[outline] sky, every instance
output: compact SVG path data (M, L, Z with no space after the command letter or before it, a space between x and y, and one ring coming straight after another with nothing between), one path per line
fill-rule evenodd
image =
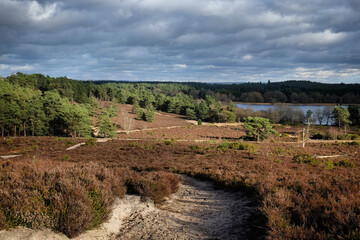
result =
M0 0L0 76L5 77L15 72L32 73L40 73L54 77L66 76L73 79L84 80L174 81L227 82L258 82L294 80L307 80L328 83L360 83L360 0L180 0L69 0L51 1L45 0L29 1Z

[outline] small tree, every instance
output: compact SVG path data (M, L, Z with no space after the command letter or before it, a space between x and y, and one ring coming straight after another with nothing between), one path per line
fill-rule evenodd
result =
M334 115L336 122L338 126L339 127L344 126L345 132L346 134L346 128L348 124L351 124L351 121L349 120L350 114L347 108L342 107L339 105L337 105L334 109Z
M143 115L143 120L144 120L148 122L154 122L155 120L155 111L151 110L146 110Z
M247 117L246 119L245 117L244 127L246 132L246 136L251 138L255 138L256 140L257 141L262 140L273 134L277 134L278 133L274 130L273 130L271 125L268 119L260 117Z
M103 136L104 137L109 137L114 138L116 135L116 131L115 127L113 123L111 123L109 116L106 114L100 116L97 126L99 127L99 135Z
M121 112L121 117L122 121L121 122L121 126L126 132L126 134L129 134L133 126L133 119L129 114L128 115L124 109L121 109L120 114Z
M319 123L321 126L323 121L325 117L325 116L322 109L316 109L314 113L316 119Z
M141 109L137 101L135 102L134 103L132 109L132 113L137 114L138 116L138 114Z
M236 105L230 100L228 107L227 105L227 110L234 113L236 112Z

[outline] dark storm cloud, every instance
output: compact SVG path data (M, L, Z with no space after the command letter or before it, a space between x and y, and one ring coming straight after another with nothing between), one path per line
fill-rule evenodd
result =
M186 0L180 1L158 0L105 0L49 1L45 0L31 1L1 0L0 5L0 75L8 75L13 72L39 72L53 76L66 76L78 79L170 80L177 81L257 81L299 79L334 82L359 82L360 76L360 13L360 2L356 0L305 0L301 1L287 0Z

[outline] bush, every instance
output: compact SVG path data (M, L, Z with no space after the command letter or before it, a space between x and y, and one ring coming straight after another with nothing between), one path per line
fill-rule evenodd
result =
M333 161L329 160L328 160L324 162L324 167L326 170L330 170L334 168L334 164Z
M223 151L226 151L230 149L230 143L226 140L222 140L221 144L217 147L219 148Z
M337 142L336 144L339 146L344 145L349 147L350 146L360 146L360 143L356 141L351 141L353 142Z
M360 136L356 134L345 134L343 135L342 135L340 139L343 140L360 140Z
M257 147L253 145L248 143L238 142L231 142L231 143L225 140L223 140L221 144L217 147L219 148L223 151L226 151L230 149L235 150L248 150L249 152L256 153L257 149Z
M340 160L340 161L335 163L336 166L339 166L347 168L354 168L355 166L355 165L352 161L348 160Z
M172 146L174 145L173 141L169 140L164 140L163 143L164 141L165 145Z
M200 118L198 121L198 125L202 125L202 120Z
M96 138L90 138L86 140L85 145L88 146L95 146L96 144Z
M39 161L36 166L29 166L28 164L20 165L23 163L8 163L0 174L0 183L2 187L0 194L0 229L7 229L19 226L23 226L31 228L49 228L55 231L61 232L70 237L74 237L84 231L97 226L105 220L109 215L114 196L123 196L125 192L125 188L120 177L124 174L114 169L109 170L98 164L82 165L73 167L49 168L48 163ZM7 174L11 179L6 178Z
M297 155L293 158L293 161L300 164L304 163L306 164L310 164L315 166L320 164L320 162L315 159L311 154L301 153Z
M5 144L10 145L14 144L13 143L13 139L11 138L7 138L9 139L5 139Z
M278 155L282 155L285 151L285 149L284 148L279 146L280 147L275 148L273 151L274 154Z
M191 150L194 150L203 149L203 147L199 145L192 145L190 146Z

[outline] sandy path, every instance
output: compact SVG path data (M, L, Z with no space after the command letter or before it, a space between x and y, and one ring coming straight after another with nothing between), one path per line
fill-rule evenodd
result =
M254 211L251 199L246 196L242 193L232 193L219 190L214 190L212 184L187 177L185 177L184 182L180 187L179 191L175 194L166 202L158 208L154 208L150 206L132 213L129 217L125 218L123 227L116 236L116 239L247 239L246 236L249 230L246 225L248 217L250 217Z
M139 196L132 195L128 195L123 199L118 199L115 204L113 212L110 220L102 225L99 229L86 232L75 239L146 239L250 239L247 237L252 230L248 220L257 213L252 200L243 193L239 192L238 193L226 192L219 190L214 190L212 184L193 179L194 178L184 177L184 182L180 186L179 191L171 196L165 203L157 207L150 201L142 202ZM23 228L10 231L0 231L0 239L35 239L39 240L52 239L56 239L63 240L67 239L64 235L52 233L50 230L33 230Z

